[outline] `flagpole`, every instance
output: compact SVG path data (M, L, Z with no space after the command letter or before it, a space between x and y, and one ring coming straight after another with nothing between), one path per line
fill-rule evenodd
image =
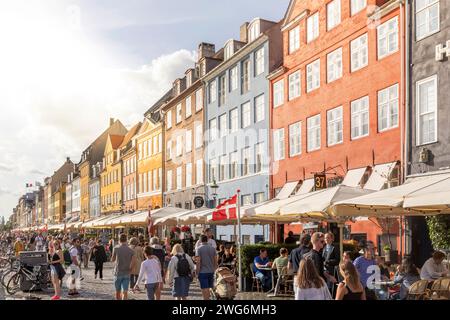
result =
M236 199L237 205L237 211L238 231L238 264L239 282L238 281L239 288L239 292L242 292L242 269L241 250L241 228L240 209L240 190L237 190L237 201Z

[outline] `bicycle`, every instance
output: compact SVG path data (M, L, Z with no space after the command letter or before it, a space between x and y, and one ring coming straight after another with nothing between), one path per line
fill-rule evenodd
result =
M20 263L15 256L12 256L8 262L10 268L6 268L0 271L0 283L5 289L7 284L7 283L11 276L13 274L17 273L20 267Z
M39 288L45 292L48 288L50 280L49 272L43 272L43 268L47 268L47 266L34 266L32 271L28 270L23 264L21 264L18 271L10 278L7 284L6 288L7 294L13 295L20 291L23 282L27 280L33 284L29 290L30 294L37 288Z

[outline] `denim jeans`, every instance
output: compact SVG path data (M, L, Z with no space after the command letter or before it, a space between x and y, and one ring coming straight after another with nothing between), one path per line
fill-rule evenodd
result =
M264 290L270 290L272 286L272 279L270 275L261 273L262 272L258 272L257 271L256 276L261 282Z
M148 300L155 300L155 294L157 287L158 289L159 283L152 283L150 284L146 284L145 287L146 287Z

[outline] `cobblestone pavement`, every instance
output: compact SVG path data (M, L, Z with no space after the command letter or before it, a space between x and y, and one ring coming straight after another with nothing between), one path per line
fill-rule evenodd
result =
M88 269L82 269L82 275L84 279L81 283L80 295L75 297L68 296L68 290L63 283L62 295L61 299L66 300L112 300L115 296L113 280L113 270L112 263L106 263L104 266L104 280L94 279L94 269L91 263ZM50 289L47 293L39 292L27 293L19 292L12 296L8 295L5 291L6 300L20 300L31 299L50 300L51 296L53 296L53 289ZM274 298L267 298L266 294L258 293L242 293L237 296L236 300L268 300ZM201 300L202 298L201 291L197 280L190 286L189 300ZM147 300L145 289L141 286L142 293L135 293L129 292L129 300ZM171 289L166 285L162 293L161 300L173 300L171 293ZM2 296L2 288L0 288L0 301ZM288 299L286 298L276 298L279 299Z

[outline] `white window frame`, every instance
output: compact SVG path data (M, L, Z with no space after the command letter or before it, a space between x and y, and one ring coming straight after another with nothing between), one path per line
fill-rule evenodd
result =
M195 94L195 104L196 104L195 108L196 112L202 110L203 106L203 88L201 88L197 90Z
M260 33L260 21L258 20L256 20L249 26L248 37L249 42L251 42L255 40L259 37Z
M179 134L176 138L176 157L178 157L182 155L183 153L183 143L182 138L184 138L180 135Z
M166 185L167 191L171 191L173 186L172 183L173 183L173 179L172 170L168 170L167 173L166 181Z
M153 172L153 191L159 190L158 189L158 182L157 169L154 169Z
M264 162L264 156L265 152L264 147L264 143L262 142L255 145L255 173L259 173L260 172L263 170ZM260 164L259 162L260 160Z
M383 132L398 127L399 123L399 84L394 85L379 91L378 94L378 131ZM387 125L384 129L382 126L381 114L383 107L387 107ZM397 118L397 123L394 125L391 123L392 111L391 105L395 102L396 106ZM381 97L383 93L387 93L387 101L381 101ZM394 99L391 95L395 88L396 96Z
M217 139L218 136L217 131L217 120L216 118L209 120L210 141L213 142Z
M166 123L167 129L173 128L172 127L172 110L168 110L167 112L166 119Z
M438 79L436 74L432 76L427 78L416 82L416 119L417 127L416 142L418 146L435 143L438 142L438 83ZM434 105L431 109L426 112L421 112L421 103L420 88L424 85L430 83L430 82L434 83ZM434 138L428 141L423 141L422 132L422 117L430 114L434 114ZM427 103L431 102L428 95Z
M211 184L214 180L217 181L218 181L218 177L219 178L217 174L218 172L218 166L217 159L215 158L210 160L210 176L209 176Z
M166 146L166 159L168 160L172 159L172 141L173 140L169 139Z
M202 147L203 145L203 127L202 123L197 123L195 127L195 148L197 149Z
M242 104L241 108L242 120L242 129L246 128L250 126L252 121L251 114L251 103L249 102L245 102L247 103Z
M291 54L298 50L300 47L300 26L297 26L289 30L289 54Z
M351 41L350 46L350 50L351 72L355 72L367 66L368 64L368 34L366 33Z
M288 96L289 101L301 96L301 72L302 71L298 70L289 75L288 77L289 85L289 94L288 92L289 98Z
M274 151L273 149L274 155L274 161L279 161L285 159L285 141L284 128L278 128L280 129L275 129L273 132L273 139Z
M226 136L228 132L227 125L228 124L227 113L225 113L219 116L219 137L221 138Z
M185 117L186 119L190 117L192 114L192 97L190 96L186 98L185 103L186 107L184 108L186 108L185 113Z
M351 0L351 16L353 16L360 12L365 8L367 7L367 0Z
M182 105L180 102L176 107L176 124L177 124L181 123L182 119Z
M255 112L254 110L255 118L255 123L265 120L265 95L263 94L258 96L254 99L254 104Z
M306 70L307 68L307 91L308 93L320 88L320 59L318 59L313 62L307 65Z
M183 189L182 180L182 172L183 174L182 166L178 166L176 170L176 189L179 190Z
M440 0L423 0L427 2L425 2L423 7L418 7L418 0L415 0L415 18L416 30L415 29L416 36L416 41L419 41L430 36L431 35L436 33L440 31ZM430 24L430 14L431 10L435 8L437 5L437 29L431 29ZM421 24L422 25L426 26L426 32L420 36L418 32L420 24L419 25L419 16L424 14L425 19L425 23Z
M317 114L317 115L307 118L307 152L310 152L318 150L321 148L321 114ZM312 123L313 121L319 123ZM316 143L318 140L318 144Z
M192 130L187 130L186 133L185 139L185 143L186 153L191 152L192 150Z
M198 159L196 163L196 184L200 184L203 183L203 161L202 159Z
M343 143L343 106L338 107L334 108L327 111L327 145L332 146Z
M378 48L377 52L378 60L380 60L395 53L399 50L399 32L398 15L382 24L377 27L377 48ZM390 47L390 42L389 40L391 35L395 35L395 45L392 47ZM381 47L382 49L381 43L384 43L387 51L385 53L381 53ZM390 28L391 25L394 25L395 22L395 30Z
M370 108L369 95L364 97L360 98L351 102L351 140L356 140L368 136L370 132ZM364 115L367 115L367 124L364 123ZM358 136L354 132L354 128L358 128ZM364 126L367 125L367 131L368 132L364 133Z
M254 60L255 58L255 77L265 72L265 48L263 47L259 49L255 52Z
M242 174L243 176L252 174L251 173L251 148L249 147L245 147L247 148L242 149ZM247 159L247 163L246 161Z
M342 17L341 16L341 0L333 0L327 4L327 31L329 31L338 26L341 22Z
M239 108L235 108L231 110L230 111L230 133L233 133L238 131L239 129Z
M238 89L239 87L239 72L238 67L237 65L230 69L230 92Z
M209 103L214 103L217 99L217 80L215 79L209 83Z
M289 126L289 157L294 157L300 155L302 150L301 140L302 136L301 135L302 125L301 121L299 121L290 125Z
M219 167L218 171L219 178L218 176L218 181L223 181L227 179L226 174L226 168L227 162L226 160L227 156L225 155L223 155L219 157Z
M273 84L273 107L275 108L280 106L284 104L284 79L281 79Z
M343 68L342 51L342 47L330 52L327 56L327 82L330 83L339 79L342 78L343 74Z
M231 153L230 154L230 163L229 174L229 178L232 179L239 177L239 167L238 152L236 151Z
M186 188L188 188L192 186L192 163L188 163L186 164L185 175L185 184Z
M319 30L320 26L319 19L319 12L316 12L316 13L307 18L307 43L309 43L313 41L319 37Z

